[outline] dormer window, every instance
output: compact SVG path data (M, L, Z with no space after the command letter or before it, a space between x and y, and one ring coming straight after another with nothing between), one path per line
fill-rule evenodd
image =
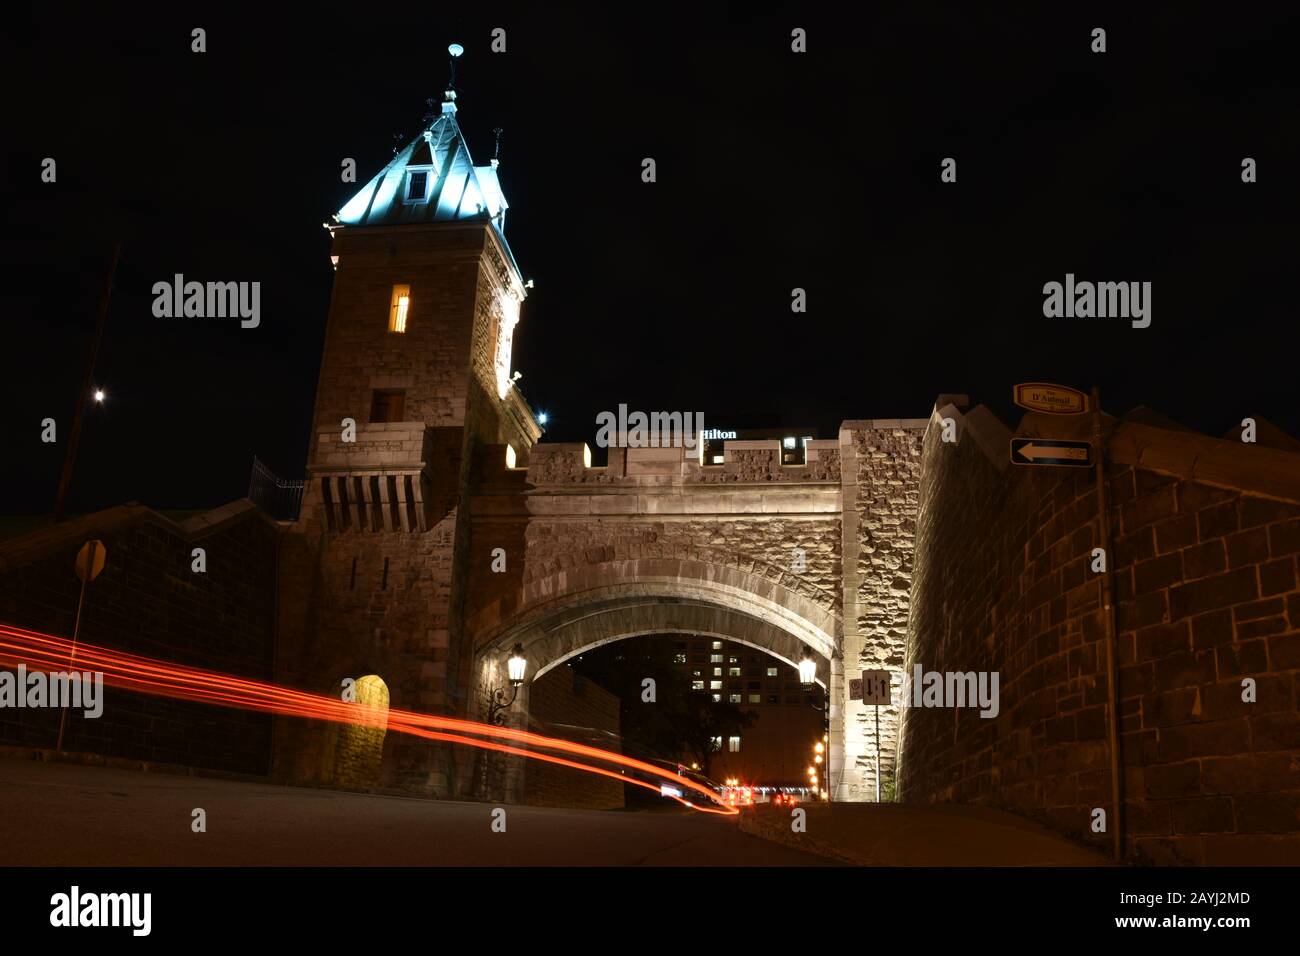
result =
M429 173L425 171L408 171L407 187L405 202L410 203L422 203L427 201Z

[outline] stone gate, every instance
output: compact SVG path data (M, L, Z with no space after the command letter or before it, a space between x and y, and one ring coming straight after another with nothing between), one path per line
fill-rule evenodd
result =
M487 451L501 467L485 470L471 498L472 538L465 630L474 651L473 679L480 700L502 682L503 661L515 644L523 644L531 679L584 650L634 635L691 633L729 639L753 646L795 666L808 648L818 660L818 683L830 688L830 778L838 799L858 799L874 793L875 730L860 704L848 700L847 678L872 665L902 670L919 469L919 443L926 420L846 421L837 440L810 441L805 465L782 465L780 441L730 441L720 465L704 466L683 448L613 448L605 467L588 467L589 451L583 444L534 445L528 467L507 468L505 448ZM882 713L882 762L887 774L893 766L897 720L892 710ZM526 690L516 706L526 713Z

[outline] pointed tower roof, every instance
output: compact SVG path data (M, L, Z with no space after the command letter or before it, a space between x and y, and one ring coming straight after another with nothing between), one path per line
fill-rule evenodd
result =
M344 205L336 216L341 226L380 226L478 220L491 224L513 262L504 234L504 220L508 204L500 188L495 159L491 166L475 166L455 117L454 94L449 94L449 99L442 103L442 114L400 151L387 166L376 175Z

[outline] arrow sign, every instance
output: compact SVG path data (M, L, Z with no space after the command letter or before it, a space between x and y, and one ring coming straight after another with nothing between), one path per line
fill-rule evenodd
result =
M1092 463L1092 447L1090 442L1036 438L1012 438L1010 444L1010 459L1012 463L1024 465L1051 465L1081 467L1090 467Z

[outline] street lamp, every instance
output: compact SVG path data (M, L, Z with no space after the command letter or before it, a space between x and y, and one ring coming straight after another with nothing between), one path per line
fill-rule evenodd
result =
M508 698L503 688L494 688L489 692L488 723L503 726L505 717L503 712L511 706L517 697L519 688L524 682L527 663L522 644L516 643L507 662L507 674L512 688Z
M804 654L799 663L798 668L801 682L806 690L810 691L812 686L815 682L816 674L816 662L810 651L805 650Z
M829 743L830 702L828 689L820 705L814 701L812 694L816 679L816 660L809 649L805 651L798 666L801 682L806 693L809 706L816 710L823 712L823 741ZM815 744L815 764L822 764L826 744L820 741ZM826 801L830 802L831 796L829 767L826 774ZM810 768L810 773L816 786L815 770Z

